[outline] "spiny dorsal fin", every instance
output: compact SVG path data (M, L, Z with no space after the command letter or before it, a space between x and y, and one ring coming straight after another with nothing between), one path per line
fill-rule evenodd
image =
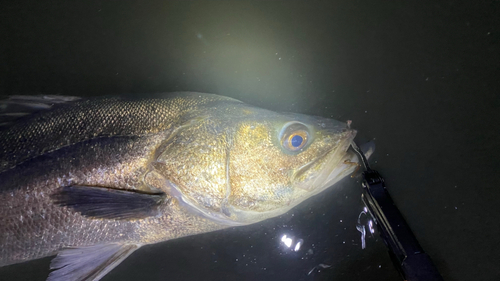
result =
M6 127L13 123L18 119L28 115L30 115L41 110L46 110L51 109L54 105L59 104L67 103L79 100L82 98L71 96L45 95L35 96L26 96L14 95L0 101L0 128Z
M68 103L82 99L81 98L73 96L47 95L31 96L14 95L0 101L0 128L8 126L13 123L18 119L39 111L51 109L54 105L59 104Z

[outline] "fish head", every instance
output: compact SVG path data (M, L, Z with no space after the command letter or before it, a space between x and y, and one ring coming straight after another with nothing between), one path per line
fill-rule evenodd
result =
M229 166L229 193L223 207L226 214L233 220L244 223L250 223L276 216L284 213L308 198L321 192L352 172L356 166L357 157L347 152L351 142L356 135L356 131L349 128L346 123L330 119L297 114L265 114L261 111L258 115L238 123L231 148Z
M223 224L234 225L250 224L283 214L306 199L321 192L355 170L357 166L357 157L347 150L356 134L347 124L331 119L298 114L287 113L283 114L239 104L224 109L218 108L217 114L213 114L196 125L188 126L170 140L171 144L157 160L173 167L161 173L169 179L177 198L189 208Z

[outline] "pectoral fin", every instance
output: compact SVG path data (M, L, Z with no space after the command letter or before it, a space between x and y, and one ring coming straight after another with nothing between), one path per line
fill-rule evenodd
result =
M85 247L63 249L58 254L51 262L50 269L56 269L49 274L47 281L84 281L91 280L95 281L99 280L120 263L134 251L140 247L140 245L134 244L101 244Z
M123 190L99 187L81 186L70 186L59 189L52 197L56 204L70 208L80 213L84 216L97 218L125 220L139 219L159 215L159 206L167 200L167 195L163 193L145 193L140 191L130 190Z

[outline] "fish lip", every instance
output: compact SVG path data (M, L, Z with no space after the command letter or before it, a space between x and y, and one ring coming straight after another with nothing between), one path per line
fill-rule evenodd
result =
M319 157L308 163L307 163L299 168L302 173L316 163L323 160L325 161L323 169L314 175L314 177L301 183L296 183L295 186L301 189L317 194L333 184L327 184L336 177L331 178L329 177L333 174L339 175L342 171L335 173L340 166L342 161L345 157L343 154L340 158L340 152L345 154L358 131L348 128L344 131L345 136L339 142L336 148L327 151ZM300 173L295 172L292 178L293 182ZM317 184L320 179L322 183ZM331 170L327 168L331 166Z

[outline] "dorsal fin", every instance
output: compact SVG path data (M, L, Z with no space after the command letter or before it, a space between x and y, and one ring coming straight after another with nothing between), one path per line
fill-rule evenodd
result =
M31 96L14 95L0 101L0 129L13 124L18 119L32 114L39 111L51 109L54 105L59 104L68 103L82 99L81 98L73 96L47 95Z

